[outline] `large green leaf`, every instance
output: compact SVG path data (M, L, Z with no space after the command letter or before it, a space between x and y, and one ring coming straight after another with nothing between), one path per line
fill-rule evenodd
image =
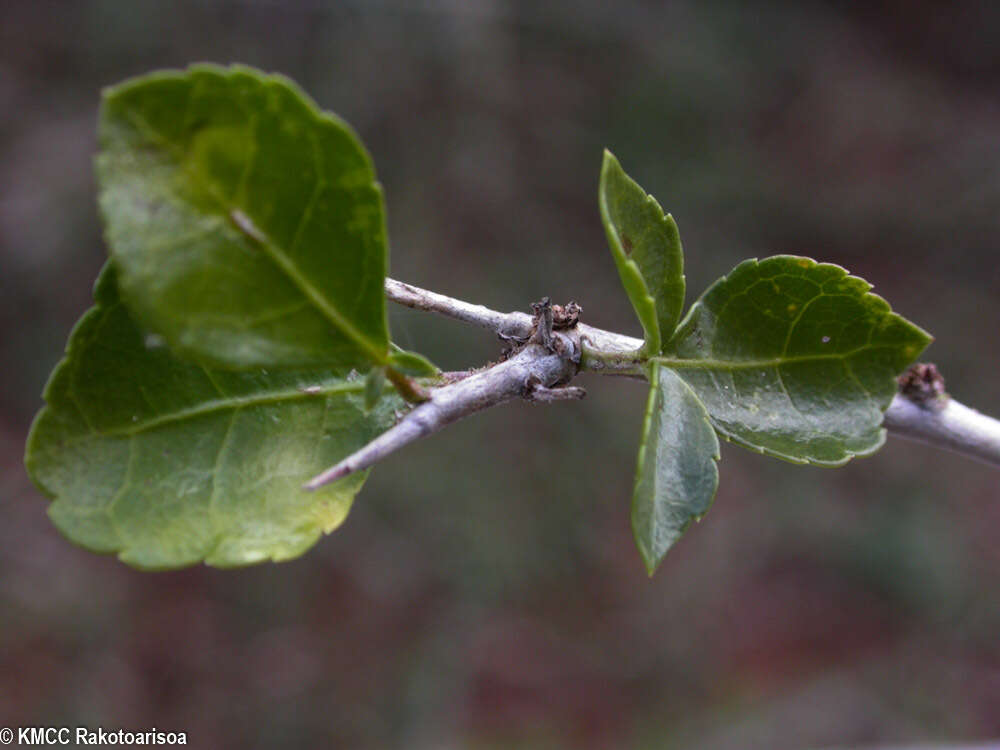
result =
M622 282L643 327L645 335L645 352L660 353L661 342L670 338L679 320L684 301L685 283L683 272L683 255L677 227L672 217L664 214L659 204L626 174L615 157L605 149L599 188L599 206L610 248Z
M44 393L47 404L36 418L27 446L26 464L36 484L54 500L48 513L67 537L93 551L117 552L123 561L142 568L171 568L202 561L219 567L295 557L342 522L365 476L352 476L313 493L302 490L301 483L367 442L390 424L397 398L383 398L373 412L364 411L364 378L345 380L320 370L238 371L209 369L174 357L157 336L143 334L119 300L112 266L100 276L95 292L96 306L85 314L71 335L65 358L56 368Z
M714 497L718 482L719 444L705 408L690 387L673 371L653 362L650 373L650 389L639 452L632 506L632 526L635 539L648 571L652 575L669 549L694 520L699 520L707 511Z
M896 391L896 377L931 341L930 335L894 313L883 299L869 292L870 284L837 266L795 256L775 256L762 261L748 260L711 286L692 308L658 362L676 369L703 401L715 426L724 436L747 447L794 462L833 466L877 450L883 442L882 415Z
M162 335L174 351L201 361L229 367L328 365L343 371L387 362L388 340L384 293L387 253L383 199L369 156L347 124L320 110L291 81L247 68L198 65L185 72L161 72L128 81L105 91L99 126L100 154L96 162L109 249L118 267L123 297L142 324Z

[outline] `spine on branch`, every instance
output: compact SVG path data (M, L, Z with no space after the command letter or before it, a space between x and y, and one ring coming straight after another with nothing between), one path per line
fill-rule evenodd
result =
M431 389L427 399L403 416L397 424L356 452L308 482L304 488L313 490L355 472L363 470L415 440L427 436L464 417L516 398L546 402L584 397L583 389L561 387L577 374L580 357L579 337L574 331L554 332L551 306L546 298L536 306L536 322L523 346L506 360L448 385ZM488 312L496 324L503 326L503 314ZM516 330L525 333L523 326Z
M583 369L606 375L644 376L632 357L642 346L642 340L576 322L579 307L571 303L572 323L563 330L554 330L552 308L547 299L533 306L535 317L521 312L503 313L390 279L385 281L387 299L410 308L435 313L494 331L503 340L515 343L515 353L499 364L429 390L427 400L414 407L393 427L350 456L308 482L305 487L312 490L357 471L364 470L404 446L437 431L459 419L516 398L540 402L583 398L583 389L565 385ZM1000 422L965 406L944 394L943 380L932 365L916 365L900 378L900 390L885 413L883 425L892 435L932 444L1000 467Z

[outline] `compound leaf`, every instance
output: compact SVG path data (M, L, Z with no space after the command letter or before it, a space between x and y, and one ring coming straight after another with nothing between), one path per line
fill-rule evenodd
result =
M384 292L387 252L383 199L370 158L348 124L321 110L289 80L243 67L197 65L184 72L160 72L131 80L105 91L99 126L100 153L97 160L100 201L110 252L118 268L123 298L142 325L162 335L174 352L200 361L232 368L326 365L341 372L387 362L388 338Z
M685 282L683 271L683 256L678 230L672 217L664 214L660 205L626 174L610 151L605 150L599 188L599 206L610 248L621 279L644 330L646 353L659 354L662 341L669 339L679 320L684 300Z
M793 256L776 256L760 261L748 259L710 287L691 309L658 362L675 369L694 390L705 405L717 430L729 439L757 451L795 462L831 466L841 465L854 456L871 454L883 444L882 416L897 389L895 376L917 357L932 339L926 332L891 311L887 302L869 291L871 286L838 266Z
M211 369L176 358L156 335L144 334L119 300L114 267L107 266L95 289L96 306L85 314L71 334L65 358L57 366L44 392L47 403L35 420L27 445L26 465L35 483L53 500L48 513L58 528L73 541L95 551L117 553L123 561L141 568L173 568L204 561L211 565L228 566L295 557L343 521L366 476L352 476L312 493L301 489L302 482L358 448L391 424L399 398L383 398L372 412L364 410L364 378L334 378L325 370L236 371Z
M648 571L652 575L669 549L680 537L693 520L700 520L710 507L718 485L719 444L704 406L688 385L673 371L653 362L650 373L650 389L639 452L632 504L632 525L634 537Z

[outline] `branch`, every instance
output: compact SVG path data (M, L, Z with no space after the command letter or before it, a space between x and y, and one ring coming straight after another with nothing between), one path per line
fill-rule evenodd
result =
M1000 467L1000 422L949 398L940 407L923 404L897 393L884 415L883 426L893 435L943 448Z
M528 314L519 312L503 313L387 278L385 285L386 295L389 300L413 309L437 313L449 318L493 330L503 340L526 340L534 330L534 319ZM580 364L580 370L602 371L608 374L637 374L634 354L643 346L643 340L593 327L582 323L578 323L573 327L579 334L582 358Z
M428 400L416 406L394 426L361 449L310 481L304 488L314 489L370 466L409 443L433 433L463 417L519 397L538 403L584 397L583 389L564 386L580 371L645 378L638 355L642 340L575 322L578 306L573 307L574 316L568 331L553 330L553 310L546 299L534 306L536 317L520 312L503 313L390 279L385 279L386 298L403 305L493 330L499 337L520 347L509 359L477 373L454 373L448 384L431 389ZM900 379L900 390L884 415L883 425L892 435L928 443L1000 467L1000 422L963 405L944 395L943 382L932 365L916 365Z
M483 306L466 302L387 278L385 282L386 295L389 300L413 309L437 313L453 319L493 330L503 338L513 338L528 339L533 328L533 318L525 313L515 312L506 314L492 310Z
M393 427L356 452L308 482L304 487L313 490L355 472L368 468L391 453L420 438L427 436L464 417L519 397L541 402L583 397L582 388L558 388L577 374L580 350L576 336L551 331L551 314L548 318L550 325L545 334L533 337L522 349L509 359L451 384L433 389L428 400L413 408ZM550 342L549 347L540 342L544 338Z

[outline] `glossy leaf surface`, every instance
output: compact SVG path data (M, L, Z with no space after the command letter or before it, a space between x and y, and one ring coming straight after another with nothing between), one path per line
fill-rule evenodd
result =
M650 388L639 451L632 505L632 525L634 537L649 573L653 574L667 552L694 520L699 520L707 511L714 497L718 483L719 444L705 408L690 387L675 372L654 363L651 367Z
M347 124L317 108L290 80L241 67L227 68L200 65L183 72L162 72L131 80L105 91L99 126L100 153L97 168L108 245L119 270L123 297L142 325L162 335L174 351L197 360L233 368L326 365L342 371L385 363L389 349L383 286L388 262L382 194L369 156Z
M682 250L678 230L672 217L664 214L659 204L625 173L617 160L608 150L604 152L599 191L599 206L610 248L622 282L644 329L645 351L659 354L662 342L670 338L681 315L685 291Z
M869 293L870 285L837 266L795 256L776 256L760 261L748 259L710 287L691 309L659 362L676 369L703 401L716 428L729 439L760 452L793 461L832 466L842 464L853 456L871 454L883 444L882 415L896 391L896 377L930 342L929 335L893 312L882 297Z
M295 557L343 521L366 475L351 476L313 493L300 489L307 479L367 442L392 423L397 397L386 397L368 414L364 408L364 379L344 380L325 371L257 370L250 372L214 370L176 359L157 336L142 333L118 298L114 269L108 266L99 278L95 294L96 306L86 313L71 334L66 356L56 368L44 393L47 404L36 418L28 443L26 464L35 483L54 500L48 511L53 522L73 541L95 551L116 553L127 563L144 568L172 568L199 562L228 566Z

